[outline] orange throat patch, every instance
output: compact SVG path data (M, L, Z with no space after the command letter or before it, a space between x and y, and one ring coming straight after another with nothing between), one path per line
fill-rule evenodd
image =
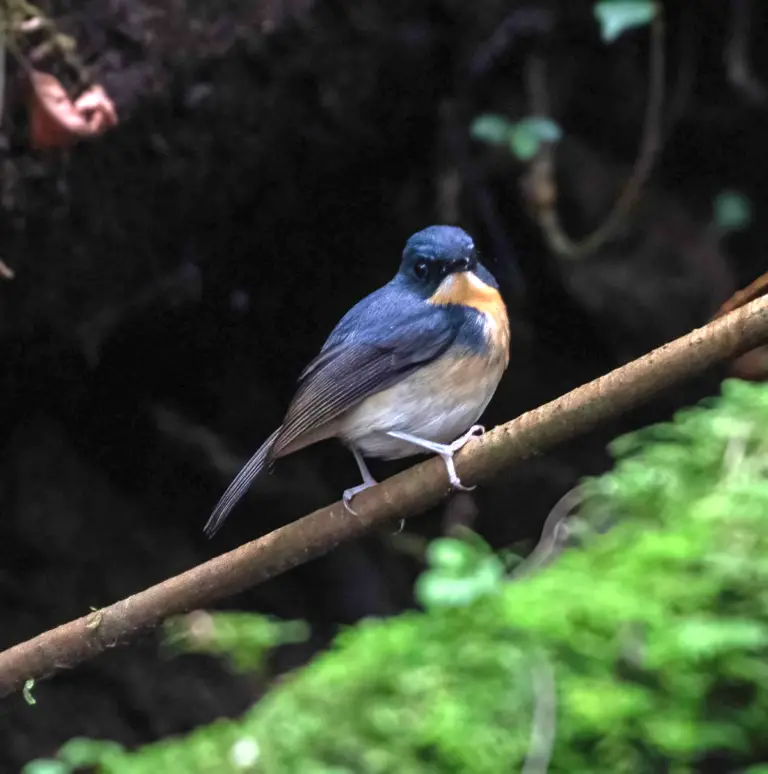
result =
M428 302L435 305L456 305L472 307L482 314L486 322L490 348L493 356L503 359L505 369L508 362L510 337L509 322L505 304L498 291L484 282L472 272L462 272L449 275L444 279Z

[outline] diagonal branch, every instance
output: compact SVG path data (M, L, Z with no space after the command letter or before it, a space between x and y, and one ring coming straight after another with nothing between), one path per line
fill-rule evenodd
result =
M431 459L399 474L360 494L356 501L357 515L351 515L339 502L319 510L269 534L101 610L62 625L0 653L0 698L20 688L28 679L45 677L65 668L71 668L177 614L207 605L264 581L331 550L343 541L356 538L374 525L419 515L448 495L449 489L445 467L439 459ZM713 322L502 426L466 446L457 456L457 471L465 483L483 482L502 469L577 436L637 405L669 386L768 342L768 297L761 297Z

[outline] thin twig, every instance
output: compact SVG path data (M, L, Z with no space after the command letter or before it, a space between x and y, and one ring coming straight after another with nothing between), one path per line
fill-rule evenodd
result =
M583 487L578 486L565 494L555 505L550 512L543 526L540 539L530 554L511 572L511 577L518 577L529 574L533 570L539 568L559 553L568 536L567 520L573 510L582 504L584 497Z
M480 46L471 58L468 70L471 77L475 80L488 74L494 65L518 43L523 36L543 36L551 33L555 25L555 21L552 10L547 9L528 7L516 8L507 15L496 28L490 37Z
M149 629L170 616L206 606L265 581L332 550L342 542L356 538L375 526L418 515L442 501L451 490L444 464L436 457L413 467L358 495L355 516L339 502L321 509L245 545L98 611L100 617L83 616L0 653L0 697L20 689L29 678L39 679L74 666ZM484 482L503 469L578 436L649 399L653 395L716 364L768 342L768 297L762 297L739 309L510 422L495 428L457 453L456 466L462 481L470 485Z
M651 25L651 58L648 82L648 95L640 148L632 173L609 215L599 227L579 242L574 242L564 230L557 211L557 190L554 177L554 152L550 143L543 143L541 150L530 166L527 188L533 211L550 249L565 257L575 259L593 253L616 235L629 212L636 204L651 173L662 144L662 110L664 99L665 63L664 48L664 24L660 6ZM549 110L544 59L536 53L529 61L528 80L532 112L536 116L549 116Z
M742 306L758 297L768 294L768 271L760 276L744 289L739 290L730 297L718 310L715 314L712 319L716 319Z
M7 9L3 8L0 11L0 125L4 114L4 109L6 85L6 60L7 50L6 41L8 33L7 27L8 23L7 13Z
M732 0L731 27L729 38L724 54L727 74L728 79L734 88L753 104L760 104L764 103L768 94L765 87L754 73L750 60L749 42L751 23L751 0Z

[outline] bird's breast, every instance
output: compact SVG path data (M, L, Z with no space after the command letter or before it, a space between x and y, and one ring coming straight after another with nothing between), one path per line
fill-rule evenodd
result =
M413 446L387 435L391 430L405 432L426 440L449 444L476 422L493 396L504 371L503 361L497 359L493 362L464 348L453 348L440 358L421 368L397 384L364 400L341 419L338 435L345 441L357 447L365 456L392 459L411 455L418 452Z
M422 367L397 384L364 400L341 419L338 434L344 441L357 447L365 456L393 459L412 455L419 452L412 445L387 435L391 430L405 432L426 440L442 443L449 443L461 435L478 420L493 396L506 367L508 355L495 348L478 353L463 345L455 345L438 359Z

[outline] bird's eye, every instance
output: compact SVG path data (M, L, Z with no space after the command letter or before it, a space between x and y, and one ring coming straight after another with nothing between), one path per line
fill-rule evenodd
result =
M420 280L425 280L429 273L429 265L427 261L422 259L416 262L413 268L415 276Z

